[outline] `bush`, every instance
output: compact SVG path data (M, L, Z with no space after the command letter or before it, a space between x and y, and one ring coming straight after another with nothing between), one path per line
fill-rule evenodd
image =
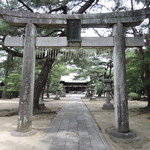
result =
M13 90L7 90L6 95L6 97L10 99L13 98L17 98L19 95L19 91ZM0 90L0 99L2 96L2 90Z
M141 96L141 95L133 92L131 93L129 93L128 96L130 98L133 100L140 100Z

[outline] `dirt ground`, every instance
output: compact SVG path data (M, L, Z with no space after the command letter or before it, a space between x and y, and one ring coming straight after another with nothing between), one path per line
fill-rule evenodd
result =
M37 114L33 116L33 129L37 130L36 134L28 137L16 137L11 135L11 132L16 129L17 123L17 119L18 99L5 99L7 100L0 99L0 127L1 125L0 132L0 150L35 150L37 145L44 135L46 130L47 130L51 122L54 118L59 110L65 105L67 104L70 96L69 94L66 98L61 98L61 100L53 100L53 96L49 99L45 99L44 102L47 108L48 109L44 111L40 114ZM130 129L137 134L136 138L131 140L123 140L115 138L112 139L107 133L106 130L107 129L114 127L114 110L103 110L102 107L105 101L104 98L97 99L96 101L90 101L89 99L85 99L82 94L82 99L88 108L91 114L94 118L100 129L101 130L105 140L111 148L113 150L149 150L150 148L150 111L146 111L142 108L146 106L147 103L144 101L129 101L129 105Z
M113 138L109 136L106 130L110 128L113 128L115 124L115 121L114 110L103 110L102 107L105 101L104 100L106 99L102 98L96 100L98 101L90 101L87 99L85 99L83 98L84 103L86 104L89 110L99 127L105 139L109 146L112 150L150 150L150 110L145 110L144 107L146 107L147 103L148 102L142 101L128 101L129 103L129 118L130 130L135 133L136 133L136 137L133 139L126 140L124 139Z
M39 142L42 138L44 136L45 132L48 128L51 122L54 118L59 110L68 102L68 99L69 97L64 98L66 99L62 98L61 97L61 101L54 101L53 98L43 100L47 108L47 109L40 114L37 114L33 116L33 124L32 126L35 131L36 129L36 134L31 136L25 137L20 137L12 136L11 133L16 129L17 125L17 115L18 105L19 99L5 99L7 100L0 99L0 150L35 150Z

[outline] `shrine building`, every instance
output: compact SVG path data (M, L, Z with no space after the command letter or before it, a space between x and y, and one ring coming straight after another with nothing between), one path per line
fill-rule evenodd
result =
M62 83L66 91L66 93L72 93L76 94L77 93L81 93L85 92L88 85L90 81L90 77L82 78L84 77L80 78L76 78L77 75L79 75L75 72L73 73L68 74L70 75L61 76L60 83Z

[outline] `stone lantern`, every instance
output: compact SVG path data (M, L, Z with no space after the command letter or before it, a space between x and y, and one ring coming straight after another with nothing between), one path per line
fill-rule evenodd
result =
M61 91L61 97L66 97L66 90L64 86Z
M85 95L88 99L91 95L91 88L89 86L86 90L86 95Z
M96 100L95 93L95 84L91 84L91 95L90 100Z
M54 100L60 100L59 91L60 91L59 88L59 84L57 83L56 82L55 87L56 97L55 95Z
M102 108L105 109L114 109L113 105L110 101L110 93L112 90L111 86L112 87L113 80L109 79L103 79L103 82L105 86L104 91L106 94L106 103L104 104Z

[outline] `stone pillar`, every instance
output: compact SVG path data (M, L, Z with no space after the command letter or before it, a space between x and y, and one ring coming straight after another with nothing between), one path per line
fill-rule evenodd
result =
M90 100L96 100L95 93L95 85L93 84L91 84L91 95Z
M56 97L55 95L54 100L60 100L59 92L60 92L59 88L59 84L58 83L55 85L55 89Z
M86 96L87 98L91 97L91 88L88 87L86 90Z
M64 85L61 91L61 97L66 97L66 91Z
M126 85L126 72L125 55L125 40L124 31L124 27L122 23L116 23L118 24L114 25L114 59L113 57L114 63L114 90L115 108L115 123L117 131L121 133L128 133L129 131L129 127L128 110L127 94Z
M109 101L111 101L110 97L110 93L112 90L111 86L112 87L113 80L109 79L103 79L103 81L101 82L103 82L105 86L104 91L106 94L106 104L105 102L102 108L105 109L114 109L113 104Z
M21 87L20 95L19 110L18 121L17 132L23 132L23 133L32 131L32 122L33 104L34 89L35 71L35 50L36 32L36 28L34 24L27 23L29 24L26 25L25 34L24 45L23 62Z

